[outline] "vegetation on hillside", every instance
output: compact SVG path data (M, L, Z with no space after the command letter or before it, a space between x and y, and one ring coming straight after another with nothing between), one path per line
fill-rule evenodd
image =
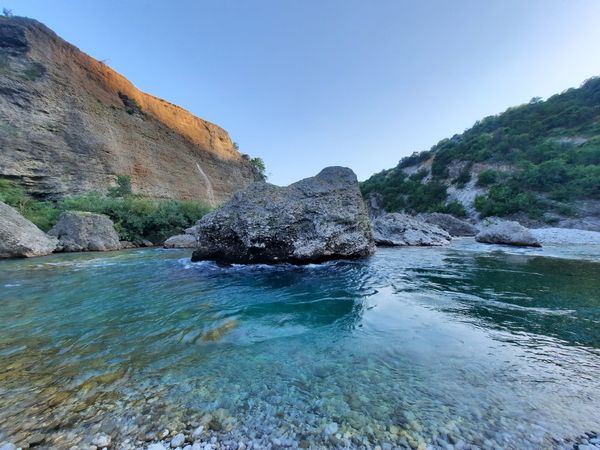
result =
M10 180L0 179L0 200L13 207L44 231L48 231L56 222L63 211L74 210L105 214L112 219L121 239L136 242L146 239L156 242L160 242L170 236L181 232L192 225L205 214L210 211L210 207L204 203L184 200L158 200L145 198L131 194L131 182L128 176L118 176L118 186L109 190L109 194L104 196L94 192L79 196L69 197L57 202L38 201L26 194L22 187Z
M548 210L577 199L600 199L600 77L587 80L580 88L572 88L545 101L535 98L527 104L511 108L501 114L485 118L463 133L441 141L427 151L414 154L400 161L396 168L378 173L362 184L363 194L377 192L381 194L384 208L391 210L441 210L446 208L445 186L452 184L462 188L470 179L470 168L473 163L508 164L513 170L499 172L488 170L481 173L476 181L477 186L489 188L488 195L477 198L475 205L483 217L491 215L502 216L522 212L537 216ZM411 178L403 175L401 170L432 158L431 178L420 186ZM449 165L454 162L466 162L465 168L453 180L449 176ZM432 193L424 196L423 192Z
M403 172L400 167L380 172L361 184L362 195L368 196L371 192L379 194L382 205L388 212L407 211L412 213L427 212L442 212L452 214L459 217L465 216L466 212L462 204L458 202L446 202L447 192L446 184L436 180L422 182L427 175L427 171L423 170L415 173L410 176Z

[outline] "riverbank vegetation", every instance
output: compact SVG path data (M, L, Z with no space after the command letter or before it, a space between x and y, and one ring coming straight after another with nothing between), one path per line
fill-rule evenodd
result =
M382 195L383 206L391 210L415 209L415 202L420 201L419 209L434 210L446 208L446 186L453 185L461 189L470 179L472 166L477 163L489 164L492 168L480 173L476 182L477 187L487 188L489 192L476 198L475 207L483 217L491 215L505 216L516 213L526 213L532 216L538 216L551 209L561 208L573 201L587 199L600 200L600 78L591 78L580 87L569 89L544 101L535 97L529 103L511 108L498 115L486 117L465 132L443 140L427 151L414 154L401 160L396 168L377 173L362 184L364 194L376 192ZM431 159L431 171L426 170L407 177L402 171ZM451 165L464 163L464 169L452 177ZM493 170L493 166L503 166L506 170L499 171ZM423 181L422 186L415 185L416 177Z
M146 198L131 193L131 186L129 178L125 176L118 176L118 186L109 190L108 196L97 193L90 193L79 196L68 197L56 202L36 200L27 194L24 189L12 180L0 179L0 201L12 206L41 229L47 231L54 225L63 211L84 211L105 214L112 219L121 240L139 242L145 239L155 242L160 242L170 236L181 232L186 228L191 226L211 209L206 203L186 200L152 199Z

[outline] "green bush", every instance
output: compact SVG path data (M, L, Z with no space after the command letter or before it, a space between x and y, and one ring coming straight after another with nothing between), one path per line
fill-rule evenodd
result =
M465 165L465 166L460 172L458 176L454 181L456 184L458 188L464 188L466 185L471 179L471 171L473 164L469 163Z
M131 177L127 175L117 175L117 186L109 188L108 192L108 196L113 197L124 197L132 194Z
M261 157L256 157L249 160L254 169L256 181L264 181L267 179L266 172L266 167L264 162Z
M491 169L487 169L478 174L478 178L476 184L479 187L486 187L491 185L497 182L498 178L498 174L495 170Z
M10 180L4 179L0 179L0 200L16 209L21 214L41 229L47 231L53 226L60 214L60 210L51 202L41 201L36 200L29 196L20 185Z
M495 216L501 217L521 212L526 213L532 217L540 217L543 213L542 208L543 204L539 198L532 193L520 192L508 186L502 185L494 185L490 190L487 196L477 196L473 204L482 217Z
M441 212L445 213L450 214L456 217L463 218L467 216L467 212L464 206L461 202L455 200L445 204L441 209L435 212Z

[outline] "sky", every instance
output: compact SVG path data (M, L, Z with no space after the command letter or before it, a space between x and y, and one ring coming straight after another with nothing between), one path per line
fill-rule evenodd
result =
M600 73L600 0L370 0L184 0L160 1L126 0L0 0L0 7L11 8L14 14L35 18L90 55L105 62L132 81L140 89L181 106L227 130L242 152L264 158L270 182L284 185L316 173L332 164L351 167L362 181L380 170L395 166L401 157L429 148L442 139L464 131L477 120L538 97L547 98Z

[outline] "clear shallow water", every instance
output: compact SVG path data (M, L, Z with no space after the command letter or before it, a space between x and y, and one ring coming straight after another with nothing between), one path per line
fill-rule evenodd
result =
M369 448L384 444L440 447L451 442L490 448L557 448L570 446L562 440L600 427L600 247L554 247L526 250L481 245L469 240L457 240L451 247L382 249L371 259L311 266L246 266L220 267L210 263L190 264L188 251L149 249L100 254L72 254L0 263L0 441L26 442L33 435L43 446L60 448L86 444L98 430L110 434L118 446L141 445L137 440L165 428L180 430L191 422L202 423L223 442L242 439L259 445Z

